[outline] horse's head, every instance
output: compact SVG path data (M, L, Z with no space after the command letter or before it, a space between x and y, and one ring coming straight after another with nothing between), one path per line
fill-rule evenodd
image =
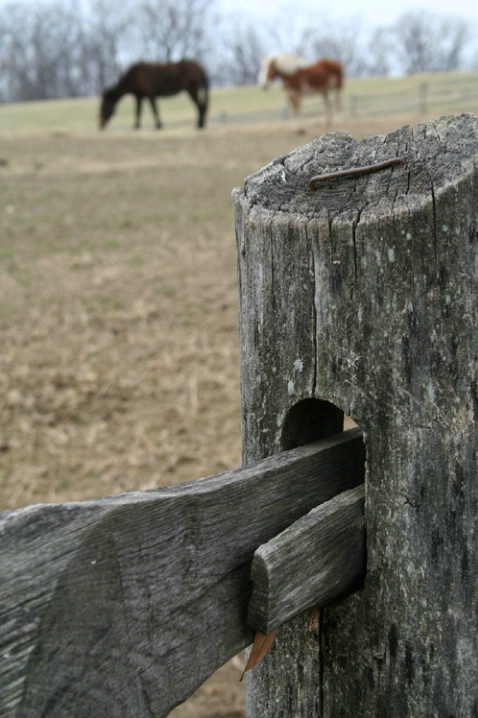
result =
M108 91L105 91L102 96L100 111L99 122L100 129L104 128L114 112L116 102L115 100Z

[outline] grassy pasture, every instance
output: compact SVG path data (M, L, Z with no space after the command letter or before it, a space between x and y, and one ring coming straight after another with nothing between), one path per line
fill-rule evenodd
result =
M265 93L253 88L212 91L210 126L202 133L194 129L195 111L187 97L171 98L160 103L165 130L154 132L149 108L145 106L142 132L132 131L133 102L125 98L106 132L95 128L99 102L96 98L0 106L0 325L2 348L0 355L0 507L6 509L37 502L76 500L153 487L206 475L240 465L240 410L237 323L236 261L231 190L265 163L322 133L324 117L319 99L308 100L304 135L297 137L292 124L279 120L284 101L278 86ZM373 113L349 116L350 98L380 95L402 97L409 87L416 88L421 78L348 82L343 111L335 126L358 137L384 133L429 117L466 110L478 113L478 102L469 88L475 86L476 76L428 78L445 88L439 109L432 107L427 115L404 109L400 100L396 113L390 113L390 98L375 104ZM236 682L226 698L214 682L205 685L194 703L185 705L180 716L241 715L243 700ZM240 669L237 663L226 668L236 679Z
M231 190L264 164L324 131L324 117L319 99L311 99L302 137L295 134L295 125L279 118L284 102L279 86L264 92L255 87L212 91L210 125L203 133L194 129L195 110L186 95L161 101L165 130L153 131L149 107L145 107L143 131L132 131L133 102L125 97L105 132L97 129L98 98L91 98L0 106L0 223L0 326L2 334L0 361L0 505L5 509L40 501L66 501L161 485L210 474L240 464L240 441L235 242ZM385 133L422 118L415 112L350 116L346 110L349 97L400 94L424 78L349 81L342 112L336 119L336 128L359 136ZM429 77L429 83L447 83L451 93L476 81L476 76ZM470 107L449 105L439 113L478 109ZM266 122L263 114L277 109L276 121Z

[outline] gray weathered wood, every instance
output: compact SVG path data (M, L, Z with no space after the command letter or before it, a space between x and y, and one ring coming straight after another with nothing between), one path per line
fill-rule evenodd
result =
M468 114L400 129L390 135L359 140L344 133L327 134L275 161L248 180L235 195L240 282L240 320L244 455L246 463L284 449L284 427L294 406L300 435L300 401L326 400L352 416L362 428L367 451L366 495L367 571L363 588L337 605L321 609L320 629L307 613L283 628L265 661L248 675L248 718L276 718L280 716L388 718L475 717L478 713L478 636L476 607L478 594L477 468L478 374L478 118ZM330 180L311 192L307 185L313 175L374 163L393 157L405 157L408 164L365 175ZM323 409L317 403L317 426Z
M312 607L318 608L343 594L358 584L365 571L364 484L342 493L314 509L268 542L257 549L254 554L251 570L253 589L248 611L248 625L266 635L306 609Z
M352 430L321 442L273 457L254 466L162 490L130 493L107 499L68 504L36 506L0 515L0 715L4 718L101 718L165 716L179 702L185 700L213 671L251 642L252 631L247 625L247 609L251 588L249 574L254 550L318 504L364 480L363 444L359 430Z

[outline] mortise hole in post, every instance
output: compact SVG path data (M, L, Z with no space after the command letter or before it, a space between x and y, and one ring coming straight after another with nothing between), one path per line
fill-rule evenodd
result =
M325 437L342 432L344 428L344 411L326 400L311 398L299 401L288 412L284 423L281 442L283 450L288 450L311 443ZM353 424L348 423L347 429Z
M325 400L312 398L299 401L289 410L284 421L281 441L284 452L343 432L358 426L351 418L345 415L344 411L332 403ZM366 535L363 492L360 496L354 495L353 501L349 495L346 501L352 501L348 506L347 522L336 526L336 539L335 550L340 543L347 546L347 555L344 566L348 563L353 552L355 558L350 565L354 566L354 574L348 574L348 570L344 573L346 579L339 590L334 589L333 601L339 600L362 587L366 569ZM356 441L359 437L355 434L349 445L343 443L340 462L348 462L347 485L344 485L344 476L338 479L338 475L332 479L333 484L336 478L342 485L335 484L335 496L341 494L344 498L350 489L357 490L366 477L366 448L364 440ZM349 521L353 511L355 516L354 522ZM319 623L323 614L321 608Z

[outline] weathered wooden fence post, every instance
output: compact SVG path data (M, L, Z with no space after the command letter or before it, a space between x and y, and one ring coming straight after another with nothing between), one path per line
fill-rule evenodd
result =
M477 386L478 326L478 119L471 115L445 118L419 126L415 136L410 128L358 142L346 134L326 135L274 162L250 178L236 194L236 208L241 304L240 315L244 452L245 464L338 429L342 410L351 415L363 430L367 453L366 491L367 571L363 587L339 603L299 616L282 629L266 660L248 675L248 718L383 718L478 717L478 390ZM366 166L397 157L406 160L372 172L317 180L314 191L308 187L312 175Z

